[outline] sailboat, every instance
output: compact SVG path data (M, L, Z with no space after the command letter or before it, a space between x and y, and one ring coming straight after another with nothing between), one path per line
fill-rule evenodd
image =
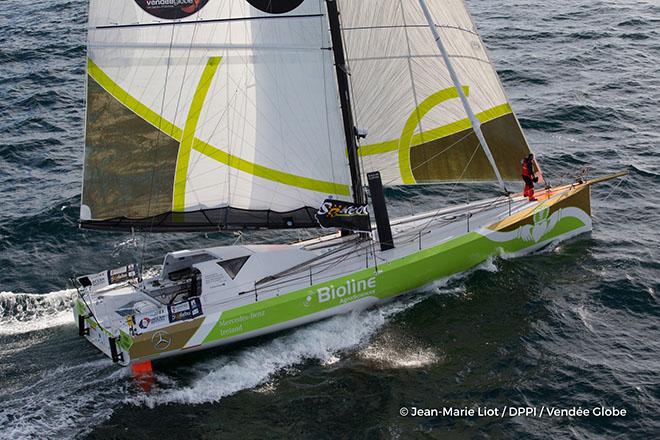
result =
M156 274L148 274L139 263L76 278L78 296L73 306L79 333L119 365L145 365L154 360L234 343L377 305L468 270L495 256L513 257L535 252L591 230L591 186L619 175L544 187L533 199L510 191L521 177L521 160L532 153L490 58L463 0L183 0L174 2L147 0L90 0L89 14L86 133L80 226L87 229L137 232L197 232L265 229L284 230L317 228L314 238L282 244L242 244L168 252ZM491 181L498 189L472 202L390 220L383 189L391 186L470 183ZM540 185L544 183L540 165L534 162Z

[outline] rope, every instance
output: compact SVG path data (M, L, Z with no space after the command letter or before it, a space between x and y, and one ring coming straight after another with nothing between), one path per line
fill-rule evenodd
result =
M603 200L603 202L607 201L612 194L617 191L617 190L626 179L621 179L619 182L609 193Z

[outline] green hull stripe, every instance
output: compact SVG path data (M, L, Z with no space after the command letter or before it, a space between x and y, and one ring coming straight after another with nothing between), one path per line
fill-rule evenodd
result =
M219 162L243 172L248 173L269 180L291 186L322 193L326 195L335 195L350 196L350 190L348 185L309 178L288 173L273 169L253 163L232 155L208 144L195 137L193 132L192 149L202 153ZM182 142L184 131L162 117L132 96L117 84L88 57L88 73L93 79L117 100L140 117L174 139ZM190 118L196 114L191 109L186 125L188 129L188 122L198 124ZM179 168L183 168L183 162L176 166L179 174ZM175 177L175 182L179 182L181 175ZM211 73L208 64L205 73ZM200 114L196 115L197 122ZM215 58L219 63L220 58ZM204 81L200 81L201 86Z
M378 266L378 272L371 268L343 277L287 294L233 309L222 313L220 318L203 342L208 343L262 329L320 312L367 297L382 299L390 298L474 267L500 252L513 253L523 250L535 244L549 240L586 226L580 219L569 215L559 220L553 229L546 233L535 242L526 241L521 238L516 238L504 243L496 242L475 232L471 232L442 244ZM319 290L338 293L336 297L320 302ZM343 292L352 287L352 293L339 296ZM356 291L356 286L362 286L363 290Z
M470 120L466 118L431 130L415 134L412 139L412 147L446 137L471 128ZM361 146L359 152L361 156L367 156L387 153L398 150L400 140L396 139L381 143ZM489 109L476 115L483 124L502 116L512 113L511 106L507 103Z
M185 208L186 185L190 156L195 139L195 135L202 110L211 84L222 59L221 57L212 57L208 61L194 95L187 118L182 137L177 161L173 193L173 212L183 212Z

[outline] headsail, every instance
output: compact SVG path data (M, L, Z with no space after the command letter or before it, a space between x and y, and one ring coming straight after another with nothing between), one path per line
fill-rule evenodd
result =
M351 192L346 146L339 106L325 3L317 0L293 0L288 2L191 0L173 3L132 0L91 0L89 24L88 99L85 162L81 217L83 226L126 229L134 227L155 231L212 229L232 227L316 227L314 215L320 202L328 197L350 200Z
M475 134L447 68L429 31L428 24L417 1L386 0L339 0L348 62L351 69L352 88L357 124L370 132L360 149L364 172L381 171L385 185L408 184L450 181L495 181L496 176ZM512 111L498 77L463 0L428 0L428 5L455 70L463 83L462 87L476 116L482 123L481 128L504 180L520 180L520 162L530 151L518 122Z

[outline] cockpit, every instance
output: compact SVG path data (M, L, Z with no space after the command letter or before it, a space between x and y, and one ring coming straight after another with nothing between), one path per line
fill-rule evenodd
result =
M202 294L202 277L201 273L194 265L208 261L218 259L213 255L206 252L196 252L183 251L168 254L165 259L162 272L160 277L144 281L143 286L143 292L164 304L174 304Z

